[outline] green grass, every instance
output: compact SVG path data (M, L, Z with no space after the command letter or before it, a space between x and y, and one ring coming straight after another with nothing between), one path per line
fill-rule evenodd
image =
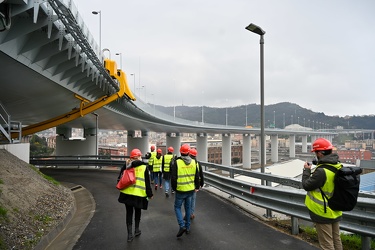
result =
M44 215L45 216L37 215L34 217L35 219L42 222L44 224L48 224L51 220L52 222L52 218L48 216Z
M341 239L343 247L343 250L360 250L362 249L361 236L356 234L347 234L341 233ZM312 239L317 242L318 242L316 230L315 228L307 227L301 227L302 232L307 235ZM371 239L371 249L375 249L375 239Z
M7 210L4 208L0 206L0 217L6 218L7 214Z
M57 186L61 184L60 183L51 177L43 174L39 169L32 165L28 165L41 176L53 184Z

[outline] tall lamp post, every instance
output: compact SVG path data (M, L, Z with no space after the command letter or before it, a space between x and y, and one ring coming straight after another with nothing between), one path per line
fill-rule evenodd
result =
M101 58L101 12L100 10L98 11L92 11L92 14L97 15L99 15L99 55Z
M96 116L96 126L95 130L96 136L96 153L95 151L97 159L98 159L98 119L99 115L97 113L93 112L92 114Z
M122 53L120 52L121 53L117 53L115 54L120 56L120 68L122 71Z
M256 34L260 35L260 84L261 104L261 108L260 112L261 116L261 131L260 137L261 148L260 146L261 155L260 159L261 171L263 174L265 171L265 122L264 101L264 37L263 37L266 32L260 27L252 23L245 28L246 29ZM262 180L262 184L264 184L264 180Z
M129 75L133 76L133 80L134 88L133 89L135 94L136 87L135 86L135 73L132 73Z

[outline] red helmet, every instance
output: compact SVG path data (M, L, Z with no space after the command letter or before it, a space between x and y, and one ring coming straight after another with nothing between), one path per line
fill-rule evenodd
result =
M172 147L168 147L168 152L174 152L174 148Z
M138 149L133 149L130 154L130 158L138 158L138 157L142 156L142 154L140 150Z
M151 148L151 151L155 150L155 146L153 145L149 148Z
M190 148L191 147L187 144L183 144L180 148L180 152L181 154L185 154L185 155L189 154Z
M191 153L189 154L195 157L197 156L197 150L195 148L191 148L189 153Z
M157 149L157 153L158 153L162 154L162 150L161 149Z
M329 150L333 148L333 144L332 146L331 142L324 138L319 138L315 140L312 146L312 148L311 152L320 151Z

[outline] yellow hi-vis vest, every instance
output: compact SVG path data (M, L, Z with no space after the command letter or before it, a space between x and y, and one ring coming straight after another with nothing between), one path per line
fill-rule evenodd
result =
M157 153L155 151L150 153L151 155L149 159L148 160L148 165L151 165L149 166L153 165L154 158L155 158Z
M146 165L141 165L139 166L134 168L135 172L136 182L134 185L131 185L124 189L120 190L120 192L131 195L142 197L147 197L146 191L145 176Z
M164 158L164 172L170 172L170 163L172 159L175 156L172 154L167 154L163 156Z
M161 172L162 158L161 156L158 160L156 156L155 155L153 162L153 172Z
M326 203L326 212L325 210L324 199L321 192L319 188L312 191L308 191L305 198L305 204L310 211L319 216L330 219L335 219L338 217L342 216L342 211L335 211L329 208L327 200ZM326 176L326 181L321 189L328 198L332 197L334 189L334 179L335 173L325 168L323 168L325 172ZM321 164L316 166L318 167L322 165L330 165L338 169L341 168L341 164Z
M188 166L186 165L184 161L182 159L178 159L177 162L177 191L188 192L186 191L191 191L195 190L195 184L194 182L196 170L196 162L193 158Z

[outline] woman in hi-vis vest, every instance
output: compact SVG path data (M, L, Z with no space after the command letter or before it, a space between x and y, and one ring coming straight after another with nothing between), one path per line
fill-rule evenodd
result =
M119 181L122 174L125 169L134 168L136 179L136 183L124 189L120 190L120 194L118 200L120 203L124 203L126 208L126 222L128 234L127 241L130 242L133 240L132 228L133 214L133 210L135 213L135 229L134 236L139 236L141 233L139 226L141 218L141 209L147 210L148 206L148 200L153 197L152 189L151 187L149 173L147 166L142 160L142 152L138 149L133 149L130 154L130 158L122 168L119 175L117 182Z

